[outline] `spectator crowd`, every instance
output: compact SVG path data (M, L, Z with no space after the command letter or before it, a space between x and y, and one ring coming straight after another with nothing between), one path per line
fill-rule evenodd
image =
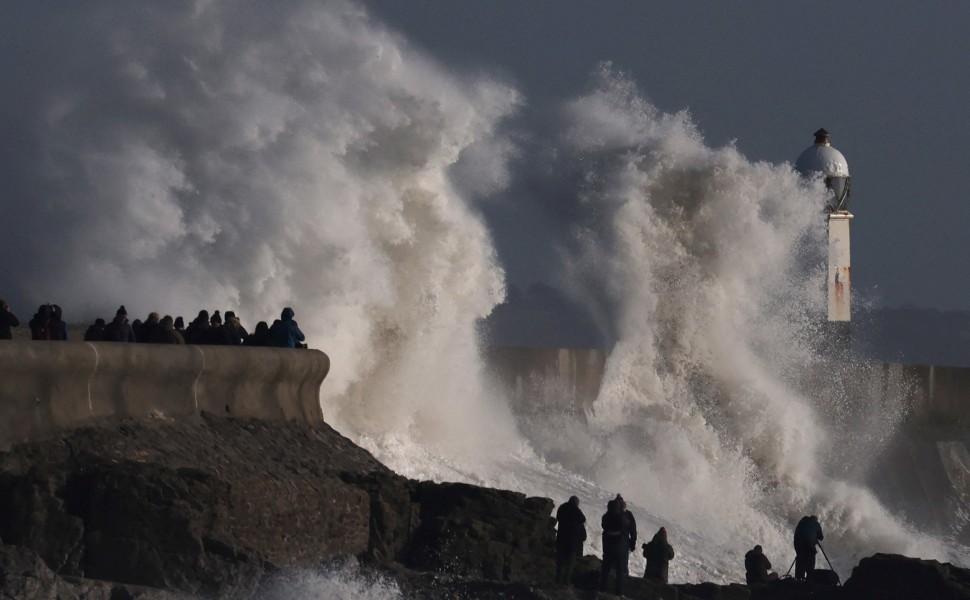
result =
M102 341L131 343L218 345L296 348L306 348L305 337L294 318L295 314L292 308L287 307L282 310L280 317L269 326L264 320L257 323L252 333L248 332L234 311L226 311L224 319L217 309L211 316L207 310L200 310L197 316L186 327L183 317L159 316L158 312L150 312L144 321L137 319L129 323L127 309L123 305L117 309L113 319L109 323L100 317L86 329L83 337L84 341ZM27 324L32 340L68 340L68 328L63 318L63 311L58 304L43 304ZM5 301L0 300L0 339L12 339L12 329L21 325Z

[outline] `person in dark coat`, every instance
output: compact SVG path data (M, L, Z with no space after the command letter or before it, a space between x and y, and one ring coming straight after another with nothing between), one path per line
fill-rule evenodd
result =
M104 337L105 321L101 318L97 318L94 324L89 326L84 335L84 341L102 341Z
M668 565L670 560L674 558L674 551L671 545L668 543L666 527L661 527L653 537L651 541L642 545L643 555L647 560L644 574L644 578L660 581L664 583L668 583Z
M615 593L621 596L624 580L628 573L628 562L631 545L635 544L635 530L635 523L631 522L632 515L624 509L625 503L619 493L616 499L610 501L607 506L607 512L601 517L603 556L600 581L600 591L606 591L610 571L615 571L616 575Z
M50 306L50 318L48 322L49 340L66 341L68 338L67 326L62 317L63 313L59 305L54 304Z
M38 310L28 324L31 331L31 340L50 340L49 326L50 320L50 306L46 304L39 306Z
M186 328L184 337L187 344L206 344L208 335L209 323L210 318L207 310L200 310L199 314Z
M157 312L151 312L146 319L136 331L134 332L139 343L155 343L156 335L156 330L158 329L160 316Z
M167 315L160 320L157 327L153 330L151 343L162 344L175 344L184 345L185 341L182 335L175 329L173 320L171 316Z
M0 299L0 340L12 340L12 335L11 328L17 327L20 323L16 316L10 311L8 304L4 300Z
M174 326L175 330L181 334L184 338L185 333L185 329L184 320L182 316L175 317Z
M572 572L577 558L582 556L583 544L587 537L585 526L586 518L579 506L579 500L577 496L572 496L558 508L556 515L557 528L556 545L556 576L555 580L557 584L569 585L572 579Z
M210 345L230 345L231 341L229 333L223 324L221 315L219 311L215 311L210 320L210 326L206 335L206 343Z
M772 565L764 553L761 545L756 545L753 549L747 552L744 559L746 574L746 581L747 585L765 584L778 579L777 573L769 572L772 567Z
M245 328L241 324L240 320L233 311L226 311L225 316L225 322L224 326L229 336L230 341L230 345L242 345L249 335Z
M245 346L264 347L269 345L269 327L265 321L260 321L257 324L253 333L247 337L244 343Z
M127 318L127 312L123 304L116 312L115 318L105 326L103 340L114 342L134 343L136 340L134 332Z
M795 567L795 579L800 580L804 579L815 568L816 552L815 547L824 537L818 518L813 515L803 517L797 525L794 534L793 544L796 552Z
M281 314L281 319L270 328L269 337L270 345L275 347L292 348L297 348L306 338L297 323L293 318L295 314L292 308L286 307Z

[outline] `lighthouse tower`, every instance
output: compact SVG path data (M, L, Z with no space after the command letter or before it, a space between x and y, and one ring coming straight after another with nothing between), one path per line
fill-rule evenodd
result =
M805 177L823 177L829 193L823 211L828 224L828 304L827 319L834 329L847 337L849 333L851 311L850 223L854 216L847 211L851 193L851 185L848 165L842 153L832 147L829 140L830 134L822 128L815 132L815 143L802 152L795 163L795 169Z

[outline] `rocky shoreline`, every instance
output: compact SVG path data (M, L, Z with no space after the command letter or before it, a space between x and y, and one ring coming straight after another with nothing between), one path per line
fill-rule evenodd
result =
M20 445L0 455L0 598L102 599L245 598L280 598L276 581L288 573L333 571L335 564L386 586L388 597L442 599L453 598L568 599L612 597L595 591L600 561L590 555L580 562L572 588L553 585L554 503L549 499L456 483L417 482L397 475L325 424L313 427L298 423L203 417L194 422L160 420L114 424L75 430L57 439ZM878 555L862 560L843 587L823 588L788 580L764 588L705 583L664 585L630 577L625 590L626 597L643 599L970 598L970 570L901 556Z

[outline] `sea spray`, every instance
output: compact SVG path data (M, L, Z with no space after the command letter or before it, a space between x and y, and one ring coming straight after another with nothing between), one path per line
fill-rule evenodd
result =
M484 452L498 431L515 432L506 407L482 399L474 324L504 297L503 273L482 219L454 186L481 194L504 184L513 147L495 128L521 102L514 89L492 80L449 73L374 21L360 5L342 0L268 4L246 0L149 5L106 2L93 7L19 7L6 17L5 58L32 44L16 31L44 31L43 51L30 52L32 68L1 98L7 143L20 145L4 165L6 222L23 224L0 237L4 274L3 288L14 303L60 300L72 319L92 319L125 303L134 320L154 311L192 316L201 308L234 310L248 327L277 318L283 306L291 306L312 347L325 349L334 360L324 391L326 417L362 438L391 443L397 437L424 449L444 444L443 455Z
M821 287L803 276L816 274L824 236L820 182L802 182L789 166L747 162L734 147L708 148L686 113L663 114L640 97L633 83L605 65L592 92L566 105L563 162L585 172L577 198L592 218L576 227L575 242L569 250L573 291L594 309L614 337L600 394L586 416L596 462L576 466L604 488L620 490L653 513L706 533L707 542L735 553L760 542L777 557L789 555L789 526L803 514L816 513L836 533L843 562L877 550L945 557L940 543L910 531L888 513L863 486L831 476L822 466L841 440L829 436L838 430L821 423L813 396L800 392L803 375L823 368L834 374L839 357L826 356L821 350L824 333L815 323L824 300ZM882 424L889 429L896 421L888 417ZM856 401L838 396L835 403Z

